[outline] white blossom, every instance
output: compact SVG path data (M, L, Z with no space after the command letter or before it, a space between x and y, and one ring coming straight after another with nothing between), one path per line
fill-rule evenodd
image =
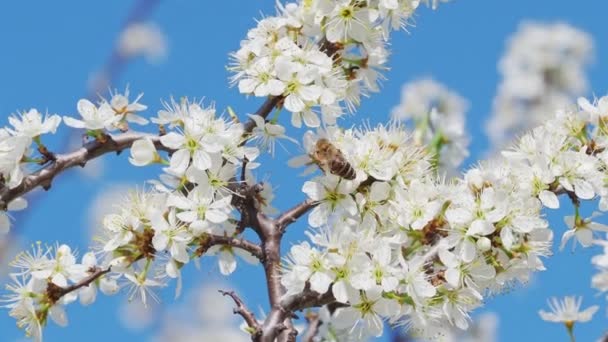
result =
M63 117L64 123L69 126L75 128L84 128L88 130L101 130L105 129L109 130L113 130L117 127L115 125L120 121L121 117L117 115L108 102L104 102L98 107L86 99L80 99L77 105L77 108L83 120L76 119L66 116Z
M144 138L136 141L132 145L130 151L131 156L128 160L135 166L144 166L155 162L161 159L153 142L149 139Z
M21 113L18 116L14 115L9 117L9 122L14 128L9 130L13 136L23 136L31 138L37 137L41 135L50 133L54 135L61 121L61 117L57 115L53 115L49 116L48 114L43 117L36 109L30 109L29 111Z
M562 250L568 241L573 237L584 247L588 247L592 245L594 232L608 232L608 225L600 224L602 223L593 222L593 218L600 213L598 213L589 218L585 219L575 216L566 216L564 219L569 229L563 234L560 246Z
M591 320L594 314L599 308L598 306L593 306L581 311L580 309L582 302L582 297L566 296L561 301L553 296L549 302L550 312L539 310L539 314L543 320L558 323L570 323L579 322L583 323Z
M129 99L130 92L128 86L123 93L119 93L116 89L112 94L110 101L103 99L103 103L108 103L117 115L121 117L121 122L130 122L142 125L148 124L148 120L136 114L147 109L147 106L138 102L143 96L143 94L139 94L132 102ZM123 126L123 129L127 127Z

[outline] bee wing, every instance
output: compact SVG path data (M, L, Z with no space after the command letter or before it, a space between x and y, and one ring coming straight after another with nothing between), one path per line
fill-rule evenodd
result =
M310 164L313 163L309 155L300 155L295 157L288 160L288 165L291 167L295 168L299 168Z
M299 176L305 176L309 175L313 173L317 170L317 166L315 165L309 165L304 171L299 174Z

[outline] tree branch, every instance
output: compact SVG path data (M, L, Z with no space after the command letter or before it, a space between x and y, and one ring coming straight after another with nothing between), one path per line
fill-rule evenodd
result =
M55 177L66 170L78 166L84 167L87 162L105 154L112 152L119 153L126 149L130 148L135 141L145 138L149 138L155 145L157 149L172 152L160 143L160 137L156 135L145 133L129 132L122 134L113 136L106 142L102 143L96 140L88 142L81 148L70 153L55 155L56 159L41 169L25 177L19 186L12 189L5 187L0 190L0 208L6 207L10 202L16 198L24 195L38 187L50 188L52 182Z
M276 219L279 229L283 232L289 224L294 222L313 208L319 203L312 200L308 199L289 209L283 213Z
M267 217L262 212L257 212L255 218L254 225L258 226L261 233L262 246L264 254L264 267L265 271L269 297L271 307L277 306L283 293L283 289L280 282L281 262L280 247L281 239L281 235L274 220Z
M261 328L260 341L265 342L283 341L291 342L296 340L297 333L291 321L293 311L308 307L319 306L335 301L331 293L320 295L308 290L298 296L289 298L284 304L281 300L285 292L281 284L281 256L280 247L284 227L295 221L316 205L313 201L307 200L286 211L276 219L269 218L258 210L259 206L256 200L256 193L262 190L259 184L249 186L244 183L240 192L242 195L235 205L241 213L241 226L251 227L260 237L263 256L262 263L264 267L266 278L266 282L271 309Z
M269 301L271 306L270 312L261 329L260 341L265 342L274 342L278 334L289 329L291 322L285 322L289 317L282 310L279 304L280 299L284 292L280 282L281 270L281 259L280 248L282 233L278 228L277 221L268 217L258 210L259 206L257 202L256 195L262 189L260 184L251 185L241 184L241 191L242 197L234 204L241 214L242 227L250 227L256 232L260 239L263 256L262 263L264 268ZM293 333L287 336L295 336Z
M209 248L215 245L226 245L244 250L255 256L258 260L263 261L264 259L264 254L262 249L259 245L247 240L241 238L237 238L225 236L206 234L205 238L195 253L199 256L202 256Z
M49 282L47 288L47 292L49 299L53 304L57 302L60 298L72 292L84 287L88 286L102 276L110 272L111 268L103 269L99 268L95 268L93 272L90 275L79 282L71 285L67 287L62 287L58 286L51 282Z
M218 290L224 296L230 296L236 305L233 312L243 317L249 328L253 329L252 335L252 339L255 340L258 338L261 333L261 327L254 314L247 308L243 302L234 291L228 291Z
M281 301L281 306L285 312L293 312L305 309L307 308L318 307L329 304L336 301L330 286L330 288L325 294L320 294L307 288L299 294L295 295L285 298Z
M0 208L6 207L12 200L25 194L40 186L48 189L51 185L53 179L65 170L77 166L84 166L87 162L100 156L112 152L119 153L128 148L137 140L144 138L150 138L155 145L157 149L172 152L161 144L159 136L146 133L130 132L110 137L109 141L102 143L96 140L87 143L80 149L71 153L54 155L56 159L52 162L38 171L25 177L19 186L12 189L4 188L0 190ZM256 114L266 118L283 97L270 97L261 105ZM248 133L252 131L255 126L255 122L250 119L245 125L245 132Z
M258 210L258 204L254 195L257 185L251 186L243 184L245 197L234 204L241 213L241 227L251 227L258 235L262 242L263 259L262 263L264 267L271 310L262 327L260 341L265 342L274 342L277 337L279 341L295 342L297 333L291 321L291 310L286 310L280 302L281 298L285 292L281 284L281 260L280 245L285 228L314 207L317 203L308 200L288 210L276 219L268 218ZM280 105L284 97L278 96L276 97L268 97L255 114L266 119L273 109ZM245 134L252 132L255 127L255 122L251 118L244 126ZM247 141L247 135L242 143L243 146ZM313 298L306 297L307 301ZM245 162L243 168L247 167Z

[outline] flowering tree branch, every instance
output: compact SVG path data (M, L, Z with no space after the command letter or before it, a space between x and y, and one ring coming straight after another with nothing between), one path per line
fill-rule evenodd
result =
M310 307L317 307L334 301L331 292L321 295L309 290L295 297L291 297L286 301L281 299L284 293L284 289L280 282L281 271L280 258L281 254L280 249L281 240L286 226L294 222L315 206L317 202L310 200L306 200L283 213L275 219L270 218L257 210L259 206L252 194L261 191L262 185L258 184L248 188L247 194L240 207L244 217L248 218L247 225L257 232L262 242L263 257L262 261L265 271L271 311L263 324L260 336L260 341L274 341L279 334L279 341L295 341L296 331L290 321L294 311Z
M0 207L6 208L6 205L18 197L24 195L38 187L49 189L54 178L68 169L78 166L84 167L87 162L103 155L114 152L118 154L124 150L130 148L134 142L145 138L149 139L154 143L155 147L162 150L171 151L161 144L159 136L145 133L130 132L108 137L108 141L102 142L95 140L85 143L83 147L70 153L62 154L55 154L55 159L39 170L25 177L19 186L13 188L3 187L0 191Z
M108 136L108 141L103 141L95 140L88 142L81 148L70 153L62 154L53 154L54 158L49 164L38 171L25 177L20 185L14 188L4 187L0 189L0 208L6 208L6 205L16 198L26 194L40 186L46 189L50 188L52 182L55 177L66 170L78 166L84 167L88 161L92 160L100 156L113 152L120 153L124 150L129 148L134 142L145 138L151 140L156 148L162 150L169 152L173 151L160 143L160 136L146 133L130 132L114 136ZM269 97L260 107L255 113L265 118L279 102L281 97ZM254 120L249 120L245 125L245 132L248 133L252 131L255 126Z
M430 99L415 118L414 135L399 123L341 130L336 124L347 108L353 112L361 97L379 89L377 82L386 66L389 32L406 24L420 1L404 0L389 3L357 0L323 3L301 2L279 7L279 16L262 19L232 56L233 84L238 84L239 92L266 99L254 115L241 122L230 109L231 119L216 115L215 109L186 99L168 104L151 121L161 126L162 136L108 136L106 132L128 128L129 123L148 124L148 120L136 114L148 108L120 93L97 105L85 100L78 101L79 118L63 117L64 124L85 131L96 140L68 155L55 155L40 143L40 135L54 132L62 119L34 113L11 119L12 128L0 131L0 173L6 186L0 193L7 211L25 208L20 196L39 186L47 188L58 173L108 152L132 148L130 162L137 167L160 163L166 166L151 190L131 195L117 212L104 217L101 242L104 263L114 266L113 273L94 285L111 294L121 279L145 302L153 287L162 287L170 279L181 279L181 269L195 257L217 254L220 272L226 276L235 271L239 260L263 265L270 312L260 323L234 292L221 292L236 302L235 312L245 319L256 342L294 342L297 334L292 321L297 311L322 306L324 330L312 318L308 340L327 331L348 341L353 333L381 336L384 320L407 322L431 340L439 327L467 329L471 311L482 305L486 289L498 289L543 268L543 258L549 254L553 235L541 209L560 207L556 193L566 192L577 209L561 244L574 237L586 246L592 244L593 230L608 232L608 228L579 216L578 201L601 197L599 210L607 210L608 191L604 181L606 169L606 99L596 106L578 101L583 111L562 113L554 120L522 138L522 143L494 164L483 163L448 183L435 172L448 161L458 164L467 152L461 108L450 115L437 112L461 106L461 100L430 81L415 90ZM95 253L88 252L79 265L69 247L63 244L53 253L51 248L20 257L15 264L23 280L17 279L9 299L12 317L40 327L39 317L62 317L62 302L51 308L34 290L23 290L43 279L53 289L70 283L86 303L94 300L96 288L80 284L86 269L96 264ZM273 153L276 139L288 139L277 117L283 108L290 113L293 127L309 126L302 139L305 152L289 165L318 167L321 171L301 185L307 199L275 217L271 202L274 196L265 183L246 183L261 151ZM280 252L286 227L308 214L309 240L293 244L287 256ZM49 163L39 171L23 178L23 163ZM260 244L239 238L246 228L259 236ZM0 229L9 225L8 213L0 212ZM31 157L34 141L42 158ZM170 151L168 160L160 156L157 150ZM462 155L444 155L453 148ZM268 119L275 107L277 116Z
M262 242L262 248L264 252L264 260L263 264L266 277L266 282L271 310L263 325L261 341L266 342L274 341L285 318L281 313L279 302L284 291L280 283L281 271L281 263L280 245L282 235L277 226L275 220L269 218L261 212L256 212L253 225L260 234Z

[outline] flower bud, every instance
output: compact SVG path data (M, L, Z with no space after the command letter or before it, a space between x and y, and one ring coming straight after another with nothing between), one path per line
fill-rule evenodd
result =
M132 145L131 150L131 158L128 158L132 165L139 166L144 166L154 162L158 158L158 154L155 147L153 143L150 139L143 139L135 141Z
M492 246L490 239L486 237L480 237L477 241L477 248L482 252L484 252L490 250Z

